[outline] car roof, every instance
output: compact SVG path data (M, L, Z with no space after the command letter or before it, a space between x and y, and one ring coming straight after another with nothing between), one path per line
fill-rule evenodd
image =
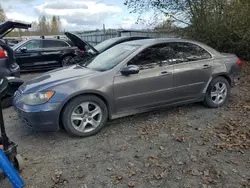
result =
M145 39L149 39L149 37L141 36L123 36L119 37L109 38L115 41L124 41L132 39L138 39L136 40Z
M65 39L61 39L51 38L44 38L46 39L38 38L31 38L24 41L37 40L47 40L60 41L67 41Z
M146 46L150 46L156 44L172 42L185 42L192 43L198 45L202 47L214 55L218 55L219 53L219 52L203 43L197 41L185 39L177 38L153 38L151 39L135 40L122 43L122 44L133 45Z
M193 43L194 41L184 39L176 38L151 38L149 39L137 40L126 42L123 44L139 45L143 46L144 45L156 44L164 42L191 42ZM196 41L195 43L197 43Z

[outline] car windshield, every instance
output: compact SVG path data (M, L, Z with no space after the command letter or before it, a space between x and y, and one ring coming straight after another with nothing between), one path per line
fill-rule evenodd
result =
M110 46L117 42L118 39L119 41L119 38L111 38L113 39L109 39L102 42L96 45L95 48L99 53L101 53L106 50Z
M87 61L88 62L84 61L79 65L83 65L83 66L94 70L101 71L106 71L111 69L117 65L128 56L134 52L134 51L140 47L141 46L135 45L129 45L121 44L116 46L115 46L93 58Z

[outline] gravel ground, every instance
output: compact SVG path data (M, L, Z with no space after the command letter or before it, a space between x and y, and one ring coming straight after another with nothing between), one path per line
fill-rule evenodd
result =
M12 107L3 111L8 134L10 138L19 144L19 152L25 160L25 166L21 174L27 187L37 188L58 187L82 188L117 187L125 187L152 188L156 187L177 188L211 188L215 187L222 188L231 188L250 187L250 92L250 66L245 65L240 84L233 89L228 105L218 109L209 109L199 104L186 105L154 112L131 116L112 121L104 128L102 132L94 136L86 138L76 138L68 136L65 132L45 133L34 132L23 125ZM11 186L6 179L0 182L0 187L7 188ZM27 80L40 73L22 75Z

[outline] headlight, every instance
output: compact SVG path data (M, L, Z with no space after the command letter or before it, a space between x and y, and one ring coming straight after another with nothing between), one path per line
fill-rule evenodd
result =
M53 91L47 91L45 92L41 92L26 94L23 95L21 99L22 102L29 105L36 105L43 104L47 102L51 99L55 92Z

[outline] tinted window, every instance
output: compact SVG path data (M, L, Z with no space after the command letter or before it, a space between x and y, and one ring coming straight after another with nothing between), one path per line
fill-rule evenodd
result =
M171 47L167 44L159 44L161 45L156 45L148 48L144 50L137 55L131 60L129 61L128 65L136 65L140 67L140 69L145 69L152 68L160 66L164 66L169 65L172 63L168 60L173 59L173 57L174 53Z
M26 47L28 49L34 49L41 48L41 40L32 40L28 42L22 46L20 47Z
M47 48L60 47L66 47L69 45L63 41L58 41L60 40L56 41L58 40L43 40L43 48Z
M129 45L125 45L122 44L115 46L98 55L98 56L88 61L89 62L83 61L83 63L82 64L88 68L99 71L104 71L109 70L116 66L117 65L127 57L140 47L141 46Z
M191 43L181 43L178 42L174 43L170 43L169 45L172 49L174 53L173 58L172 60L171 58L172 63L181 63L185 62L194 61L200 60L207 59L211 58L211 55L205 50L199 46Z
M200 47L194 44L188 43L181 43L175 42L177 43L168 43L156 45L148 48L144 50L132 59L128 64L129 65L133 64L139 66L141 70L142 69L155 68L153 67L170 65L180 63L205 59L207 59L211 58L211 56L207 51Z

